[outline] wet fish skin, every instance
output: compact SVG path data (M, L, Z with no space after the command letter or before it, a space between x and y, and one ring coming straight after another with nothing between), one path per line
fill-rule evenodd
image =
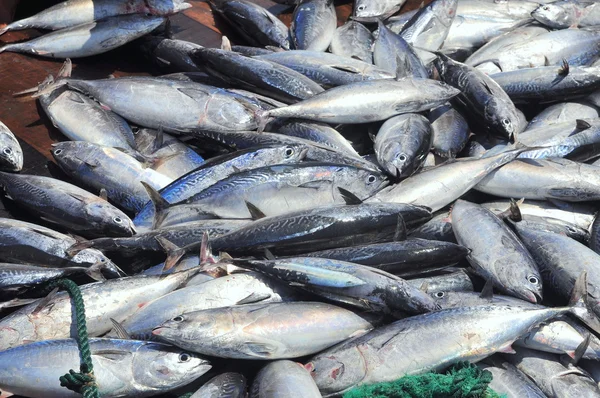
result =
M501 394L505 394L507 398L548 398L539 388L535 383L513 365L504 361L498 357L493 356L477 364L477 366L492 373L493 378L488 387Z
M124 78L106 79L89 81L85 80L65 79L64 81L67 86L90 95L126 119L140 126L179 133L196 129L203 129L220 131L241 130L251 130L257 127L254 113L259 109L259 105L242 96L216 87L192 82L178 81L149 77L122 77Z
M457 262L466 257L469 249L452 243L422 239L410 238L403 241L358 245L342 248L336 248L311 252L303 255L307 257L315 257L339 260L375 267L399 276L414 274L432 268L443 267Z
M467 122L463 116L449 104L438 107L432 110L429 115L429 121L431 122L432 134L432 150L437 155L446 158L455 158L462 150L465 146L469 137L469 127Z
M138 276L119 278L81 286L82 295L86 309L86 318L89 336L96 337L104 334L112 328L110 317L121 323L134 313L138 308L154 298L164 295L175 289L197 271L192 270L172 274L165 277L157 276ZM1 319L0 324L4 333L0 337L0 349L4 350L13 347L33 342L53 339L68 338L76 332L72 325L72 304L69 295L65 292L58 292L38 311L36 316L32 316L32 312L37 308L38 302L32 303Z
M170 69L177 72L201 72L201 69L193 61L190 55L195 50L204 47L192 42L148 35L140 39L140 48L144 54L159 65Z
M547 159L519 159L511 162L486 176L480 183L475 186L476 190L502 197L534 199L555 199L572 202L596 200L600 196L597 190L597 166L590 165L559 158L549 158ZM520 183L516 185L508 182L509 178L513 182L516 178Z
M395 380L406 375L425 373L445 368L449 365L462 360L477 361L503 349L532 327L546 320L569 311L566 307L534 309L504 306L477 306L443 310L406 318L376 329L362 336L326 350L312 358L306 367L312 370L313 377L323 396L328 397L340 394L358 385ZM429 344L435 340L436 345Z
M593 3L581 3L574 1L557 1L549 4L542 4L531 13L532 17L537 21L553 29L563 29L571 27L578 27L594 26L598 24L599 10Z
M18 204L47 221L57 224L64 228L89 236L131 236L136 232L129 217L105 200L71 184L49 177L19 174L19 175L0 172L0 183L9 197Z
M368 63L373 63L373 58L371 48L374 42L374 39L371 31L359 22L354 20L349 20L343 25L337 28L332 39L330 46L331 53L344 56L350 58L355 58Z
M255 303L263 304L290 301L297 295L282 283L254 272L249 272L230 275L210 280L198 285L188 286L163 295L150 301L144 306L127 318L122 325L129 334L140 339L148 340L153 338L152 329L166 322L180 314L196 311L234 306L246 299L256 297ZM114 331L110 331L109 336L115 336Z
M17 172L21 170L23 166L23 153L19 143L14 135L6 125L0 121L0 170Z
M373 58L375 65L393 74L398 78L407 76L417 78L429 79L429 74L423 65L421 60L411 45L407 43L405 39L393 32L379 20L378 31L379 33L374 45Z
M453 243L457 243L452 229L452 225L449 213L443 211L438 214L434 215L431 220L409 232L409 237L422 239L443 241Z
M573 102L561 102L547 107L531 119L525 131L532 130L537 128L546 127L551 124L556 124L569 121L574 122L578 119L594 119L599 117L598 108L584 101L575 101Z
M326 51L330 44L337 27L337 18L333 0L303 0L298 2L293 14L290 29L290 35L293 48L301 50Z
M114 264L101 252L95 249L84 249L71 256L67 254L68 248L77 242L71 237L44 227L29 223L10 219L0 218L0 259L5 262L26 263L43 266L58 267L89 267L99 263L105 264L103 271L109 272L112 277L119 277L120 273Z
M428 79L416 79L406 78L399 81L385 80L377 80L352 83L330 89L311 98L285 107L277 108L262 113L261 118L276 117L293 117L330 123L365 123L388 119L393 116L403 113L418 112L430 109L442 104L460 93L457 89L442 83Z
M457 200L453 206L451 215L452 219L453 230L459 243L472 251L466 258L477 273L485 279L493 281L495 287L512 296L535 303L542 298L542 279L536 263L526 248L513 231L498 217L488 210L476 204L461 200ZM519 266L515 267L516 262Z
M515 366L533 380L542 391L550 397L597 397L600 393L597 385L592 378L575 366L571 364L563 364L557 355L528 349L521 347L516 352L516 354L503 356L504 359Z
M133 132L125 120L115 113L100 106L96 101L77 91L57 89L47 94L43 94L39 97L40 105L55 127L59 129L66 137L73 141L84 141L100 145L118 148L123 148L133 152L136 147Z
M431 147L432 133L432 129L428 119L421 115L411 113L393 117L384 122L375 138L374 148L379 164L392 176L398 178L403 178L408 177L413 174L420 168Z
M164 175L146 167L135 159L117 149L80 141L67 141L54 144L52 151L52 155L63 171L68 175L85 186L94 189L97 193L102 189L106 190L108 199L127 211L135 212L140 210L150 199L144 187L139 183L142 181L158 190L172 182L173 180Z
M366 201L368 202L384 202L405 203L426 206L435 211L443 208L475 186L495 169L509 162L517 157L520 151L509 151L489 158L479 159L469 158L455 162L447 163L425 170L412 176L389 188L381 191Z
M12 52L29 53L43 57L58 58L78 58L101 54L117 48L152 31L166 20L163 16L130 15L117 16L102 20L59 30L53 32L25 42L7 44L0 48L0 53L7 51Z
M196 355L168 345L142 341L92 338L90 342L91 355L94 366L94 373L99 389L99 393L104 397L116 397L126 395L142 397L170 391L191 382L210 370L211 366L209 361ZM3 391L36 398L78 397L78 393L66 389L55 381L70 369L77 369L80 362L79 350L74 339L42 341L0 352L0 385Z
M177 316L154 329L153 334L162 340L170 342L180 347L186 347L195 352L204 352L216 357L240 359L282 359L299 357L320 351L348 338L362 334L373 328L372 324L365 319L348 310L328 304L315 302L290 302L288 303L256 304L191 312Z
M569 222L549 217L543 217L532 215L522 215L522 220L518 221L523 228L537 230L565 235L580 242L585 243L590 242L590 237L591 235L589 231ZM513 221L508 224L513 226ZM592 235L593 233L593 227L592 225Z
M464 270L460 269L454 272L443 275L419 278L412 279L408 279L407 282L431 295L443 306L443 302L440 301L439 293L441 292L444 296L447 296L448 292L472 292L474 289L473 284L470 278Z
M392 79L396 73L390 73L384 69L363 61L329 53L316 51L300 50L292 50L283 52L275 52L255 57L274 62L292 69L306 76L316 82L327 87L343 85L359 81L383 79Z
M253 383L249 394L249 398L275 398L285 396L291 397L297 394L301 391L303 397L310 398L321 398L320 392L310 374L301 364L286 360L280 360L269 363L259 371Z
M245 398L247 380L241 373L227 372L226 373L222 373L214 377L208 381L189 398Z
M486 75L473 67L454 61L440 53L434 63L443 81L461 90L462 94L456 98L457 102L470 111L491 130L508 138L515 137L522 131L517 111L510 98L496 82Z
M272 164L296 163L303 159L307 147L294 143L290 145L264 146L251 145L247 148L225 155L212 158L203 163L200 167L186 174L165 187L160 192L161 196L170 203L176 203L188 199L214 184L237 172L266 166ZM154 206L150 203L146 203L142 210L137 214L133 221L139 231L147 230L152 227L156 212ZM247 132L242 135L256 134L252 132Z
M66 277L73 274L81 274L87 272L89 268L81 267L76 267L54 268L23 264L0 263L0 296L3 300L7 297L14 297L30 288L47 282L51 280Z
M217 12L226 19L233 28L249 43L258 47L273 46L282 48L285 50L290 50L289 35L289 31L286 25L282 22L274 15L266 9L252 2L243 0L210 0L211 8Z
M415 47L429 51L437 51L442 45L447 36L456 14L458 4L459 0L435 0L419 10L402 28L400 35L410 44Z
M300 100L309 98L323 91L322 87L315 82L290 68L266 60L262 58L247 57L230 51L208 48L195 50L193 54L194 61L210 74L225 81L244 88L265 90L268 95L287 103L292 103Z
M600 284L596 270L600 265L600 255L578 242L568 237L558 234L527 229L516 223L515 227L521 240L535 259L541 271L547 287L560 297L564 299L568 298L576 280L582 272L587 271L588 275L587 281L588 299L591 308L596 314L600 314L600 303L598 299L599 295L598 291Z
M396 13L407 0L379 0L375 1L361 0L356 0L354 8L354 12L352 19L365 22L376 22L379 20L383 20Z
M8 31L35 28L54 30L72 27L110 17L135 13L165 16L173 14L191 7L191 5L181 0L152 0L148 1L136 0L129 0L125 2L116 2L109 0L69 0L48 8L43 11L28 18L12 22L0 30L0 35Z
M267 248L276 252L300 252L304 253L320 249L327 249L363 243L371 243L384 240L389 242L398 229L398 217L400 213L406 226L414 225L422 222L430 217L428 209L411 205L382 203L384 204L375 204L325 206L257 220L239 230L215 239L210 243L214 250L233 252L261 251Z

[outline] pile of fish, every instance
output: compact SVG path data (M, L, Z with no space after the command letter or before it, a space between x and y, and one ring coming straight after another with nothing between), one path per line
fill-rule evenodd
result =
M282 1L295 7L290 28L264 7L247 0L211 0L212 11L236 33L218 49L150 33L166 16L190 6L180 1L71 0L4 28L1 32L32 27L56 31L28 42L8 45L0 49L61 58L88 56L127 44L167 74L92 80L79 79L69 59L58 73L25 93L33 95L50 121L67 139L50 149L61 171L56 178L22 174L23 154L12 132L0 122L0 184L20 219L0 220L0 391L34 398L78 396L59 385L58 377L79 366L72 302L66 292L46 292L47 281L68 277L81 285L96 381L102 397L138 397L195 391L193 397L333 397L359 386L430 372L441 372L460 361L471 361L494 374L490 388L509 397L600 397L600 221L597 217L600 183L600 4L583 0L435 0L417 10L398 14L404 0L355 0L353 17L339 28L332 0Z

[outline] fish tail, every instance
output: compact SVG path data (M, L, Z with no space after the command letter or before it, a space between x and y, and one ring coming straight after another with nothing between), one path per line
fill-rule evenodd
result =
M257 132L261 134L264 130L266 126L269 121L269 111L267 111L260 109L262 110L258 110L255 112L255 116L257 123Z
M600 321L590 307L588 302L587 281L587 272L583 272L577 279L574 286L569 304L569 312L573 315L578 318L596 333L600 334Z
M10 29L10 25L7 25L2 28L0 28L0 35L1 35L9 31Z

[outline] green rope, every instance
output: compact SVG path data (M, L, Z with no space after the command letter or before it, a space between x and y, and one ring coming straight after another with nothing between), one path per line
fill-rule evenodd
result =
M60 279L49 282L48 289L51 290L57 287L65 289L71 298L73 302L75 312L77 332L77 342L80 354L80 372L76 372L71 369L66 375L59 377L60 385L78 393L82 394L84 398L100 398L99 390L94 377L92 361L86 322L85 307L82 295L78 285L69 279Z
M487 387L493 378L491 372L479 368L475 365L463 362L450 368L446 374L429 373L421 375L407 376L392 382L367 385L355 388L344 394L343 398L499 398L498 394Z

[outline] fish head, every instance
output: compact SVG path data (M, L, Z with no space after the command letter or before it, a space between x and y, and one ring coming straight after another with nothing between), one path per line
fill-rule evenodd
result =
M570 11L570 10L557 4L542 4L534 10L531 15L534 19L546 26L557 29L569 27L575 20L574 15Z
M431 8L432 12L436 15L438 21L442 23L446 28L450 27L456 15L457 8L458 4L458 0L437 0L431 3Z
M319 389L324 396L335 394L340 394L359 384L367 375L367 368L364 357L356 346L351 346L335 350L335 352L325 352L314 357L305 367L310 373Z
M404 1L397 0L395 5L393 1L382 1L360 0L356 0L355 3L353 18L358 21L369 22L374 22L381 19L384 19L399 10Z
M17 141L4 141L0 140L0 168L3 169L13 171L20 171L23 166L23 155L22 150Z
M389 181L383 173L371 170L355 168L353 167L340 167L335 174L334 184L351 192L359 198L361 199L365 199L373 195L388 185Z
M298 144L300 145L285 145L273 147L267 147L260 149L255 152L255 158L262 156L269 160L269 164L292 164L297 163L303 160L309 150L308 145Z
M124 213L103 199L99 198L96 200L89 202L85 208L86 214L90 220L90 224L95 224L100 228L102 228L107 236L130 236L134 235L136 231L132 220Z
M192 7L192 4L187 3L183 0L145 0L144 3L145 8L144 11L152 15L162 16L166 16L174 14Z
M72 141L64 141L52 145L51 153L59 166L67 173L75 173L83 167L87 165L90 167L94 167L95 163L90 163L86 162L86 158L93 154L88 149L88 142Z
M510 138L514 135L518 134L522 125L522 121L519 114L515 110L514 105L499 97L492 97L486 105L484 110L486 119L490 121L493 129L503 134L505 137Z
M231 330L232 323L229 311L221 311L217 313L209 310L207 311L198 311L179 315L165 322L161 325L153 329L152 334L162 340L175 343L183 338L188 339L188 338L201 339L205 341L224 334Z
M517 297L535 304L542 301L543 297L543 288L542 279L539 273L530 270L528 272L524 269L517 273L521 281L517 288L513 287L511 293Z
M209 361L193 353L183 350L179 348L157 343L152 343L144 345L136 351L132 366L135 383L156 390L170 390L174 388L188 384L210 370L212 366Z
M405 148L398 142L391 142L384 148L379 157L380 159L381 165L388 173L397 178L409 176L412 169L412 165L410 159L414 158L414 154L409 153L410 151Z

